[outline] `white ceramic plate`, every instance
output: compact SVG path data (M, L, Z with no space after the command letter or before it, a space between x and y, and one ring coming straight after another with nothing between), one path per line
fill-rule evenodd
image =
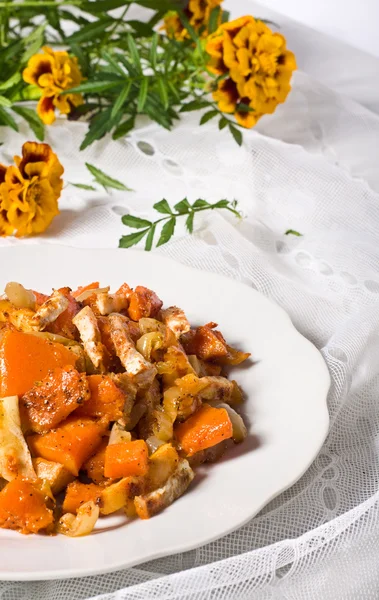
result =
M283 310L253 289L213 274L190 269L158 255L136 251L77 249L52 245L38 246L24 246L0 249L0 291L7 281L14 280L43 292L66 285L73 287L96 280L115 288L125 281L132 285L142 284L155 290L167 305L176 304L184 309L193 324L215 321L231 344L251 353L256 363L233 370L233 376L241 385L247 397L243 412L249 425L249 436L244 443L235 447L221 462L203 468L188 493L159 515L148 521L137 520L127 523L119 516L101 519L101 529L86 538L72 539L62 536L51 537L34 535L26 536L8 530L0 530L0 580L30 580L63 578L98 574L130 566L166 555L189 550L215 540L246 523L272 498L293 484L306 470L320 449L328 429L327 394L330 382L327 368L320 354L313 345L298 333Z

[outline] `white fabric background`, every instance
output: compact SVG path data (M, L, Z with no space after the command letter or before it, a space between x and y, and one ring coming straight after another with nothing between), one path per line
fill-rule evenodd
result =
M179 230L175 240L158 251L184 262L240 280L275 299L289 312L296 326L322 350L334 380L328 400L332 426L324 447L310 469L295 486L270 503L255 519L238 531L199 549L108 575L64 581L26 583L0 582L0 600L126 599L131 600L269 599L318 600L375 600L379 594L378 559L379 397L379 310L379 179L378 164L379 117L300 72L295 75L294 89L287 103L245 136L244 148L238 149L226 132L219 132L211 125L200 129L195 126L196 115L186 117L171 134L145 122L129 139L115 143L107 139L80 154L76 151L85 126L60 122L49 131L48 141L57 152L66 169L66 181L90 182L83 161L93 162L137 191L133 193L85 193L68 186L63 192L60 215L42 238L22 242L10 239L0 239L0 246L22 243L62 243L78 246L115 247L124 229L119 216L127 211L149 216L152 203L164 196L171 201L202 196L208 199L237 198L247 218L240 224L221 213L197 221L196 234L189 238ZM7 162L30 134L0 130L0 160ZM305 233L303 238L286 237L282 234L290 227Z

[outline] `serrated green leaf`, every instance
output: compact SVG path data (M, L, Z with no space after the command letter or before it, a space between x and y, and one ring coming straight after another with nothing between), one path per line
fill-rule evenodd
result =
M153 30L150 24L142 21L134 20L128 20L128 25L132 27L138 36L143 37L151 37L153 32Z
M149 82L147 77L144 77L141 82L138 98L137 106L137 110L138 112L142 112L145 106L146 101L147 97L148 89Z
M186 197L185 199L184 199L175 205L174 204L174 209L180 214L187 214L189 210L191 207Z
M113 139L116 140L127 135L127 133L133 129L135 125L135 117L133 116L128 119L124 121L117 127L113 133Z
M122 108L129 95L132 86L132 82L128 81L127 83L122 89L113 106L111 114L111 118L115 117L117 114Z
M212 33L216 31L218 27L221 10L221 6L217 6L211 11L208 23L208 29L209 33Z
M159 38L158 34L155 32L152 37L151 42L149 54L149 58L151 65L154 69L156 68L157 60L157 50Z
M218 127L219 125L219 130L223 130L228 124L228 120L224 117L222 117L219 122Z
M12 87L16 84L21 80L21 74L20 72L16 72L10 77L5 81L0 84L0 91L3 91L8 89Z
M227 208L229 205L230 204L229 201L224 199L225 200L221 200L211 206L215 207L213 208Z
M69 44L72 42L77 43L81 43L89 41L97 38L100 34L104 33L109 26L114 23L114 19L111 17L103 17L81 28L66 39Z
M183 105L180 110L181 113L186 112L188 112L198 110L209 107L211 102L199 100L193 100Z
M43 141L45 133L45 128L43 123L35 111L29 108L21 106L16 106L16 105L12 107L13 112L17 113L19 115L25 120L27 121L30 127L36 136L38 140Z
M23 54L21 58L21 64L27 63L30 58L39 51L43 44L44 40L44 34L46 26L44 23L35 29L23 40L23 44L26 49Z
M200 125L202 125L206 123L212 119L219 114L219 111L215 110L210 110L212 111L207 112L202 116L200 121Z
M195 213L193 212L191 212L186 221L186 227L189 233L193 234L194 219Z
M77 57L83 75L87 75L89 68L89 58L87 54L84 53L80 45L74 42L71 42L70 45L71 50L73 54Z
M175 217L172 217L166 222L162 228L161 234L157 244L157 248L158 247L167 243L171 238L174 233L176 222L176 221Z
M162 199L161 201L153 205L153 208L160 213L165 214L172 214L171 208L170 207L166 199Z
M139 243L149 231L149 229L145 229L145 230L137 232L124 236L123 235L119 241L119 247L122 248L129 248Z
M158 79L158 89L160 97L165 108L168 108L169 104L169 100L167 88L164 80L161 76Z
M193 208L199 208L207 206L210 206L209 203L202 199L197 199L193 205Z
M117 53L113 55L109 52L105 51L102 51L101 55L104 60L112 67L116 73L123 78L125 78L125 72L118 63L117 60L119 58L119 54Z
M103 186L105 188L111 188L119 190L128 191L133 191L122 183L106 174L102 171L93 165L86 162L85 164L90 173L94 176L96 182Z
M0 95L0 106L7 107L5 108L10 108L12 106L12 102L7 98L3 96Z
M89 191L97 191L95 187L87 184L75 183L69 182L69 184L77 188Z
M232 125L229 125L229 129L235 140L239 146L241 146L243 142L243 139L242 132L238 129Z
M18 127L16 122L10 114L10 113L6 111L3 107L0 106L0 124L9 126L16 131L18 131Z
M107 132L112 125L112 122L110 118L111 108L97 114L92 120L90 124L89 129L80 147L80 150L83 150L91 144L96 140L101 139Z
M133 64L137 69L140 73L142 73L142 69L140 57L138 49L133 38L131 34L127 34L127 42Z
M167 85L170 90L171 93L174 97L177 102L181 102L181 98L176 87L175 87L171 81L166 81ZM183 112L182 110L181 112Z
M298 237L302 237L304 235L293 229L290 229L285 232L285 235L293 235Z
M153 224L146 239L145 248L146 251L150 251L152 247L155 233L156 228L156 224Z
M123 224L129 227L139 229L148 227L152 225L151 221L130 215L127 214L122 217L122 220Z
M85 82L74 88L71 88L63 91L62 94L81 93L99 93L116 87L122 85L123 81L120 77L116 80L108 81L91 81Z

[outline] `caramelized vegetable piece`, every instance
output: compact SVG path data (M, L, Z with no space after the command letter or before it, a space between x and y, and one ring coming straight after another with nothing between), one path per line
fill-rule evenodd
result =
M96 450L99 446L103 435L105 431L104 425L93 421L87 418L78 418L70 417L59 427L43 435L34 435L27 438L28 445L35 456L58 462L65 466L71 473L77 476L82 465Z
M89 400L90 394L86 376L80 373L70 365L62 368L57 368L53 370L40 382L22 397L20 404L20 408L22 420L25 425L24 430L42 433L50 430L55 427L77 408Z
M131 293L128 311L129 316L132 320L137 321L144 317L153 317L157 316L163 304L163 303L155 293L155 292L143 286L137 286L133 292Z
M36 480L36 475L33 468L31 456L21 429L19 409L19 403L17 395L0 399L0 477L8 481L12 480L19 476L29 480Z
M89 290L98 289L99 287L99 282L94 282L84 286L79 286L78 289L72 292L71 291L71 295L76 299L79 296L84 292Z
M58 318L45 329L48 331L70 339L78 339L78 332L76 327L72 321L75 316L80 310L80 306L79 304L72 295L70 288L67 287L57 290L64 295L68 302L68 306L64 312L57 317Z
M44 378L51 369L68 365L75 366L77 358L70 350L60 344L53 343L37 336L15 331L7 330L0 341L0 397L16 395L21 396L31 389L35 382Z
M3 528L17 530L24 534L31 533L37 533L39 530L44 529L53 523L53 511L47 508L44 495L36 486L29 482L20 478L17 478L7 484L0 493L0 527Z
M108 438L104 438L102 442L96 453L87 460L82 467L84 471L86 471L87 475L93 482L98 484L103 483L106 479L104 475L105 453L106 448L108 444Z
M76 515L69 513L64 514L60 519L57 526L57 532L70 537L78 537L90 534L93 530L99 516L99 508L93 501L89 501L81 505Z
M32 459L33 466L38 478L41 480L47 481L50 486L51 492L55 495L62 491L67 485L73 481L74 477L62 464L39 458Z
M99 504L101 493L103 488L93 483L89 484L82 483L76 480L68 485L62 507L64 512L75 513L84 504L89 501L93 501L96 505Z
M172 445L167 443L161 446L151 455L149 460L148 483L149 489L153 490L161 487L176 470L180 459L176 450Z
M130 442L124 442L117 444L112 444L107 446L105 454L105 464L104 473L106 477L113 478L127 477L130 476L146 475L148 471L148 449L145 440L138 440Z
M190 456L197 452L213 446L224 440L231 438L233 434L233 429L231 421L226 410L222 408L214 408L204 403L198 411L183 423L176 426L174 432L175 436L185 453Z
M118 421L123 415L123 411L126 398L124 391L119 388L109 376L101 375L92 375L88 377L88 382L90 393L90 399L86 402L77 410L76 414L81 416L104 417L111 421Z
M164 486L156 490L144 495L138 496L134 499L134 503L137 514L142 519L147 519L153 516L171 504L184 493L190 484L194 477L194 473L191 468L187 460L181 459L176 469L166 482Z
M36 306L40 306L46 302L48 300L49 296L45 294L32 290L33 293L35 297L35 300Z
M100 514L107 515L116 512L128 504L129 501L134 499L135 496L142 494L145 488L145 480L141 477L126 477L117 482L110 485L102 489L100 500Z

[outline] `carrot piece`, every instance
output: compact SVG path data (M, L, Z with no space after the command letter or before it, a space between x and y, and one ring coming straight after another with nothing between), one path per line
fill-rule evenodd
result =
M21 398L20 405L21 418L24 425L24 430L42 433L50 430L55 427L62 421L67 418L70 413L89 399L90 393L86 376L78 373L76 369L71 366L62 367L64 368L59 367L51 371L43 380L33 387Z
M29 482L20 478L16 478L7 484L0 493L0 527L3 528L17 530L24 534L35 533L47 527L53 523L53 514L52 510L48 509L45 503L45 496L36 486Z
M33 335L11 330L7 330L3 335L0 344L0 397L5 397L15 395L21 396L31 389L35 382L44 378L51 369L68 365L76 366L77 356L61 344L53 343L47 340Z
M93 483L85 484L78 481L74 481L67 486L66 492L62 507L64 512L67 512L75 514L82 504L92 500L96 504L100 503L100 498L103 488Z
M96 453L87 460L82 467L84 471L86 471L87 475L94 483L98 484L104 482L106 479L104 475L105 453L106 448L108 444L108 438L105 438L102 442Z
M222 335L219 331L214 331L215 323L210 323L192 330L182 336L181 341L185 350L188 355L194 355L203 360L212 360L228 356L228 351L226 343Z
M58 462L65 466L71 473L77 476L82 465L96 450L101 442L102 436L106 430L104 425L87 418L79 418L69 417L61 426L43 435L32 435L27 438L27 442L34 456L41 457L47 460Z
M132 320L137 321L144 317L156 317L163 304L163 303L155 293L155 292L143 286L137 286L130 296L130 302L128 312L129 316Z
M99 288L99 282L94 282L84 286L79 286L76 291L71 292L71 295L75 298L76 298L82 294L85 291Z
M204 450L232 437L233 433L233 429L231 421L227 412L224 408L214 408L207 404L203 404L196 413L191 416L184 422L176 426L174 430L175 436L185 453L190 456L199 451Z
M110 421L115 421L119 419L123 416L123 410L126 398L124 393L113 381L109 376L99 375L92 375L87 378L90 392L90 399L86 402L77 410L76 415L96 417L105 417Z
M146 475L148 471L148 450L146 442L141 440L108 445L105 452L105 464L104 473L105 477L116 478L138 475Z
M80 310L80 306L73 296L69 287L65 287L58 290L61 293L67 298L69 304L66 310L58 316L56 320L48 326L46 330L52 333L71 339L78 339L78 330L72 321L75 316Z

